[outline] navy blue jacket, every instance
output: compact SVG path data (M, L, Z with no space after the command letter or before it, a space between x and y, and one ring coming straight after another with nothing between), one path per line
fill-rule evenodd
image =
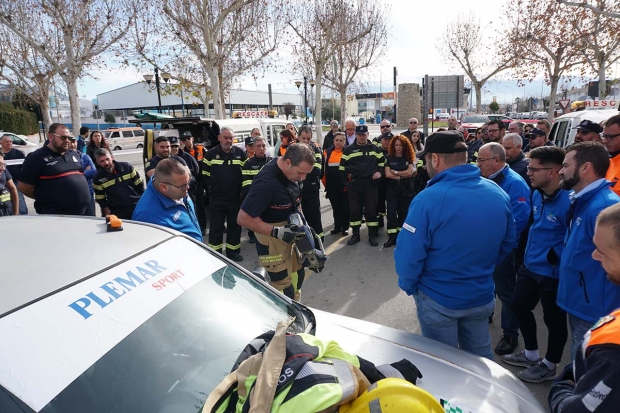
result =
M522 151L519 156L507 162L511 169L520 175L525 181L530 188L531 186L531 181L527 173L527 168L529 164L529 158L526 158L524 153Z
M572 218L569 222L570 227L565 238L565 248L562 256L557 300L557 304L570 314L587 321L594 323L597 319L610 313L620 307L620 287L614 285L607 279L605 271L598 261L594 260L591 255L595 248L593 241L596 219L600 212L607 207L620 202L620 197L610 190L610 182L602 178L597 186L573 201L569 217L572 212Z
M467 164L453 167L441 172L428 182L428 186L415 197L410 206L407 217L399 234L394 255L399 287L409 295L415 294L418 289L442 306L456 310L471 308L490 303L494 297L493 271L515 247L517 239L508 195L497 185L489 180L483 179L477 166Z
M532 195L532 208L533 222L530 228L524 262L526 267L532 272L541 275L555 278L559 277L560 260L564 249L564 240L568 227L568 213L570 206L569 191L559 189L548 198L539 190L534 191Z

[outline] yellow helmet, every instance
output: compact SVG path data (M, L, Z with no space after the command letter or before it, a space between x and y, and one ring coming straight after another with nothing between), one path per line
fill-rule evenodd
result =
M339 413L368 413L372 412L391 413L444 413L444 410L438 401L428 392L420 388L405 380L393 378L389 378L378 381L360 396L350 403L340 406Z

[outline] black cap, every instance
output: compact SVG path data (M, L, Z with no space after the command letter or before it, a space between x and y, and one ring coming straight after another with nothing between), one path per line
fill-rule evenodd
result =
M393 133L389 132L387 133L385 133L381 135L381 139L390 139L395 136Z
M181 138L191 138L193 137L191 132L189 131L185 131L181 134Z
M463 152L467 152L467 147L465 144L463 134L457 130L446 130L431 134L426 140L424 150L417 153L418 158L423 158L426 153L438 153L445 154ZM464 145L457 145L461 142Z
M583 120L579 125L572 129L577 129L582 130L586 132L592 132L599 133L599 134L603 132L603 128L600 124L593 122L589 120Z
M254 145L255 141L254 138L250 137L246 137L248 138L245 138L245 144L246 146L251 145L249 146Z
M537 128L532 128L530 132L524 135L527 137L533 136L535 138L539 136L546 136L546 132L541 129Z
M368 126L366 125L358 125L357 127L356 125L355 132L357 134L361 134L368 133Z
M175 136L171 136L169 137L170 145L173 146L179 146L179 138Z

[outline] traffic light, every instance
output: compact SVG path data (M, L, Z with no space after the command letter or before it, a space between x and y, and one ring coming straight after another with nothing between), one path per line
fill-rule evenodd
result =
M429 109L428 113L431 115L433 114L433 109Z

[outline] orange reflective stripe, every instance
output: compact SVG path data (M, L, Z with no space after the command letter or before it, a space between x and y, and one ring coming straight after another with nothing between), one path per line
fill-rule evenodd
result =
M613 344L620 345L620 308L609 315L599 319L589 332L590 338L587 345L588 349L593 346L604 344Z

